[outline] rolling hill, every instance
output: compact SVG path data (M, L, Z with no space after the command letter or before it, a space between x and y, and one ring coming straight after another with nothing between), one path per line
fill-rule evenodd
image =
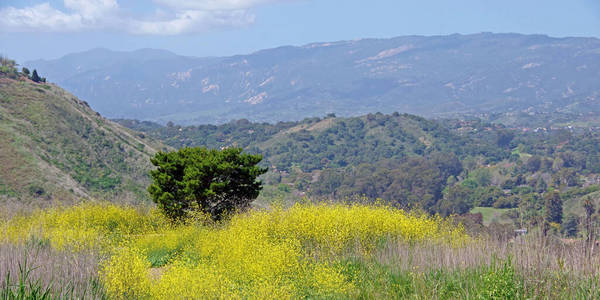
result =
M388 112L396 111L427 116L443 116L520 111L531 113L556 111L574 113L600 111L600 88L597 83L600 73L600 40L593 38L555 38L539 35L481 33L469 35L429 36L407 36L388 39L366 39L282 47L260 51L247 55L200 58L180 56L167 51L146 49L129 52L121 52L99 49L68 55L55 60L39 60L24 64L35 67L51 81L59 84L89 103L95 109L107 117L151 120L166 123L170 121L180 124L225 123L234 119L246 118L252 121L288 121L323 115L332 112L340 116L355 116L377 111Z
M432 211L443 196L442 192L449 177L459 176L463 169L461 160L469 156L482 156L482 162L497 162L510 156L510 149L495 142L503 129L499 126L481 123L476 125L475 132L486 127L491 130L482 132L483 136L462 135L438 122L413 115L396 113L390 114L375 113L357 117L337 117L331 114L323 118L314 117L295 122L263 123L253 123L244 119L220 125L179 126L171 124L164 126L147 121L115 120L126 127L143 132L150 137L158 139L175 148L190 146L203 146L211 148L241 147L249 152L263 155L262 166L269 167L269 171L263 178L266 185L258 203L276 201L280 198L291 204L306 195L314 198L343 199L362 195L370 199L381 198L402 207L417 205Z
M148 172L150 168L149 156L162 147L160 143L155 142L104 118L90 108L88 104L54 84L35 83L23 77L16 79L0 76L0 199L18 199L22 201L54 201L69 202L70 200L93 197L129 199L147 199L145 188L149 181Z
M472 207L492 207L510 215L513 211L504 209L519 207L528 212L528 218L538 217L544 202L542 196L553 190L559 191L565 204L565 214L582 214L582 203L586 197L596 197L600 187L600 128L588 127L556 127L550 125L536 129L511 128L479 119L448 119L430 120L414 115L394 113L390 114L375 113L356 117L337 117L331 114L323 118L314 117L295 122L254 123L244 119L218 125L183 126L171 124L164 126L149 121L115 120L124 126L142 132L175 148L190 146L203 146L211 148L241 147L249 152L263 155L262 165L270 169L263 177L265 185L257 203L293 203L304 198L349 201L367 201L379 199L400 207L418 207L433 213L447 214L468 212ZM503 216L518 224L523 221L513 215Z
M437 152L447 152L462 157L484 153L489 157L499 159L507 155L505 149L499 149L492 137L490 142L459 135L447 128L439 122L414 115L394 113L387 115L379 113L354 117L337 117L331 114L323 118L315 117L296 122L256 123L243 119L216 126L212 125L185 126L175 125L164 126L148 121L124 120L114 120L122 125L131 129L142 132L175 148L201 146L212 148L241 147L250 152L262 154L266 165L274 169L288 172L297 167L306 172L328 168L338 168L388 160L402 160L408 157L425 156ZM488 134L495 136L495 131Z

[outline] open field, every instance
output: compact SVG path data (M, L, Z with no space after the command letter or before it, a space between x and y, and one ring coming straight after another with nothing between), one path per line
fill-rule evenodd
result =
M3 214L13 216L1 224L2 238L0 261L1 293L18 295L18 277L28 276L23 293L44 291L55 298L163 299L175 297L181 299L204 298L288 299L295 298L373 299L378 298L450 299L587 299L598 297L599 261L598 256L588 254L579 243L565 244L552 238L525 236L518 239L501 240L486 236L468 236L463 228L450 220L376 205L298 204L286 209L255 210L234 216L229 220L215 225L201 215L188 224L172 225L153 208L123 206L105 203L88 203L25 213ZM26 262L29 273L18 270Z
M511 219L503 215L512 210L513 209L503 209L491 207L476 207L471 209L470 213L474 214L481 213L483 218L483 224L487 226L493 222L502 224L506 224L511 223Z

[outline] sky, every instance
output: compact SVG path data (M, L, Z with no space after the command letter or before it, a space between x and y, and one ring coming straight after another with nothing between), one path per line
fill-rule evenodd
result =
M22 62L34 59L54 59L70 53L83 51L98 47L126 51L144 48L166 49L181 55L198 56L222 56L251 53L258 50L285 45L302 45L310 43L368 38L386 38L405 35L443 35L457 33L466 34L483 32L541 34L557 37L575 36L600 37L600 0L393 0L93 0L0 0L0 54Z

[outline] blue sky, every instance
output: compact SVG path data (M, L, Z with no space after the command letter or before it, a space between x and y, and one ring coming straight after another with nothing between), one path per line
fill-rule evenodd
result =
M142 48L157 48L170 50L179 54L195 56L218 56L249 53L261 49L285 45L299 45L316 42L408 35L442 35L456 33L500 32L539 33L557 37L572 36L585 36L600 37L600 0L423 0L415 1L393 0L144 0L57 0L49 1L27 0L0 0L0 54L22 61L39 58L56 58L66 54L101 47L117 50L132 50Z

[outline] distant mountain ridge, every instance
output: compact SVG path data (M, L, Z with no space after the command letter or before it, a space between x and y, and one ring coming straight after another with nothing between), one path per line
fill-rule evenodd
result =
M387 112L397 111L428 116L440 116L515 111L540 112L564 111L573 112L600 111L600 40L595 38L554 38L538 35L480 33L469 35L429 36L407 36L388 39L367 39L326 43L315 43L297 47L287 46L259 51L248 55L201 58L180 56L167 51L146 49L129 52L118 52L100 49L69 55L56 60L27 62L26 66L34 66L51 81L58 83L89 103L94 109L111 118L131 118L183 124L222 123L235 119L245 118L255 121L299 120L305 117L320 116L330 112L343 116L354 116L376 111Z

